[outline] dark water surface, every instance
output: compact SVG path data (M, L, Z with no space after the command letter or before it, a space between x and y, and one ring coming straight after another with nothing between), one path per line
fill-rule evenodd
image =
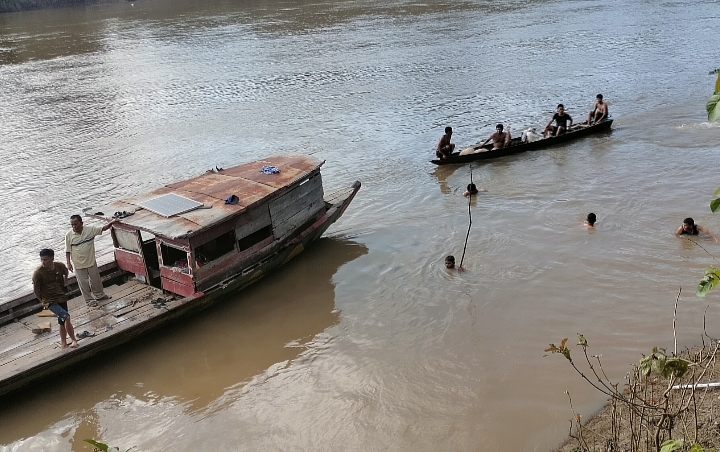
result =
M429 2L291 1L202 2L155 0L0 15L0 203L4 220L0 226L1 302L28 291L40 247L61 249L69 215L88 207L202 173L215 165L225 167L278 153L301 152L325 159L324 178L328 190L361 180L364 186L343 218L313 247L273 277L204 313L0 405L0 451L90 451L80 440L91 437L138 451L196 450L547 451L564 439L571 414L564 391L569 389L576 409L588 416L605 401L580 381L561 357L542 358L546 345L583 332L615 381L652 346L671 347L673 303L681 285L677 333L680 346L699 344L703 312L709 303L708 333L720 335L718 293L703 300L694 297L694 286L711 260L704 250L671 234L686 215L720 233L720 217L712 216L707 205L716 187L720 126L705 122L704 106L715 84L708 71L718 66L720 8L716 1L435 1ZM468 223L467 201L461 194L470 177L469 166L434 168L428 161L444 126L452 124L459 147L484 139L500 121L517 133L529 126L543 126L561 101L577 121L586 115L597 92L604 93L615 121L613 133L473 167L474 182L487 189L472 204L473 221L463 274L448 274L440 264L447 253L461 254ZM598 214L598 230L589 232L580 225L590 210ZM97 241L101 263L111 258L110 240ZM713 255L720 255L720 246L701 236L699 243Z

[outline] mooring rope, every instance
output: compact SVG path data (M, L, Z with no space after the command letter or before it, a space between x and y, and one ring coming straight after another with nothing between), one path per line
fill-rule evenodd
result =
M469 192L468 197L468 204L469 224L466 237L460 264L461 269L463 263L469 237L469 235L472 223L471 206L471 202L473 194ZM470 188L473 184L472 167L472 163L470 166Z

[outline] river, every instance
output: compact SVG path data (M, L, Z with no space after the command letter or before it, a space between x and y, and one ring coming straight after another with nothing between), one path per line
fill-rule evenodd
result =
M630 365L654 347L673 347L673 307L679 290L677 346L700 344L704 310L708 307L708 334L720 336L718 293L697 299L693 289L720 246L702 235L697 246L672 234L686 216L720 234L720 219L707 208L716 187L720 125L706 123L705 106L716 79L707 73L718 66L720 9L716 1L578 0L543 1L431 0L426 2L337 0L237 1L140 0L88 7L67 8L0 15L0 205L1 302L28 291L40 247L62 248L71 213L199 174L216 165L226 167L274 154L297 152L322 158L326 190L361 181L364 185L343 217L320 241L273 276L211 309L7 401L0 407L0 451L89 451L88 437L137 451L338 451L549 451L565 438L571 413L565 390L570 391L575 409L586 417L602 406L605 398L583 383L560 356L543 357L546 345L583 332L611 378L621 382ZM448 253L461 257L468 226L468 204L462 193L470 179L470 166L434 167L429 161L445 125L453 126L458 147L484 140L501 121L515 134L529 126L543 127L560 102L577 122L586 116L597 93L603 93L615 120L612 132L549 149L472 166L473 181L485 190L474 200L464 273L447 272L441 263ZM99 262L111 260L111 241L105 236L97 242ZM597 229L590 232L580 225L589 211L598 214Z

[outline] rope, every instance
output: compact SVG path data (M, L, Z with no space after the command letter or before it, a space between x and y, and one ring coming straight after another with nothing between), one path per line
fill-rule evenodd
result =
M460 267L462 267L469 237L469 235L472 223L471 206L472 194L469 194L468 199L468 208L469 220L469 224L466 237L462 255L460 263ZM470 178L471 184L473 184L472 169L472 165L470 165Z

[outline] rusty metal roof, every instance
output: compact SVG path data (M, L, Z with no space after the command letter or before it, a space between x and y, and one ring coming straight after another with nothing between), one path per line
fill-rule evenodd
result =
M324 162L308 156L298 155L286 155L264 159L217 171L213 170L194 178L171 184L148 193L123 199L112 203L86 210L89 216L111 221L115 212L133 212L135 213L119 220L123 224L161 236L173 239L183 238L195 234L242 212L254 205L275 194L279 195L285 188L302 179L320 167ZM169 218L142 208L139 203L167 193L174 193L204 204L204 206ZM274 166L281 170L279 174L266 174L260 171L263 166ZM225 204L225 199L234 194L239 198L238 204Z

